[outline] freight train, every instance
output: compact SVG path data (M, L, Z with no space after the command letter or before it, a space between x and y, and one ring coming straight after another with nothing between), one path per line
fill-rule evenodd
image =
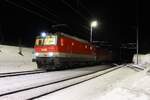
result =
M97 47L91 43L85 40L66 34L62 32L54 32L48 34L44 33L40 36L37 36L35 42L34 51L34 53L33 62L34 60L37 64L38 68L49 70L53 70L70 68L72 67L79 66L90 65L98 63L105 61L111 61L112 57L112 55L109 51L99 47Z

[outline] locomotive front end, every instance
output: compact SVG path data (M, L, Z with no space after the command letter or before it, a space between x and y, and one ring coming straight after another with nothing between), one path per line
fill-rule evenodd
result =
M54 62L56 58L55 52L56 53L58 49L57 48L58 36L56 35L50 34L52 35L38 36L36 39L34 49L33 62L34 60L37 64L38 68L47 67L49 68L48 64L49 65L54 65Z

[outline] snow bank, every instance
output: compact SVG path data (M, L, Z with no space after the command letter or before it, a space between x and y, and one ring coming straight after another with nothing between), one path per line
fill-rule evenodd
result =
M21 49L18 47L14 46L0 45L0 73L3 72L17 71L24 70L29 70L36 69L36 64L32 62L32 54L33 50L32 48L28 48L22 47ZM22 53L19 53L20 50L22 50Z
M145 69L145 70L135 74L136 75L133 75L130 77L126 79L121 81L122 82L116 83L116 87L114 84L115 87L104 94L100 99L101 100L150 100L150 87L149 82L150 84L150 79L149 72L150 68L149 68Z
M150 54L139 54L138 57L138 63L141 64L150 64ZM136 65L137 61L137 57L136 53L133 57L133 61Z

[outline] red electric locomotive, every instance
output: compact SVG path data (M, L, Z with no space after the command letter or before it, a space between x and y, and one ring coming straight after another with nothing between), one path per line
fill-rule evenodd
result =
M42 36L37 36L35 43L34 50L35 51L33 61L36 61L38 68L47 69L51 69L53 70L58 69L62 69L74 66L75 65L80 65L91 64L96 63L102 61L111 60L111 53L107 51L100 48L99 49L97 48L92 44L87 41L81 39L65 34L61 32L53 32L55 33L47 34L42 34Z

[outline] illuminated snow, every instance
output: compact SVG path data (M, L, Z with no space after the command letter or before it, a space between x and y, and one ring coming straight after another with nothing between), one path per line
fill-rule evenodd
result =
M22 54L23 55L19 54L19 47L14 46L0 45L0 73L3 72L8 72L21 71L32 70L37 69L36 64L32 62L32 56L33 48L22 48Z
M54 93L38 98L40 100L150 100L150 70L149 60L150 58L149 54L139 57L140 61L139 60L140 64L139 65L135 65L129 64L129 66L135 66L143 68L144 70L139 71L139 72L131 68L127 67L125 67L107 74L102 77L98 77L87 82L82 83ZM0 73L5 72L18 71L31 70L36 69L36 64L32 62L32 55L33 49L29 48L22 48L24 56L18 54L20 48L11 46L0 45ZM85 71L90 71L90 69L85 69L73 71L73 70L67 72L63 72L63 70L61 73L51 72L51 75L56 76L62 76L60 77L51 77L50 80L49 79L49 75L45 74L34 75L31 77L19 76L21 77L11 78L12 77L0 79L1 86L0 91L5 91L5 89L15 89L15 86L21 88L21 86L29 86L29 84L33 84L31 85L37 84L40 82L44 82L48 81L53 80L67 76L73 75L78 73L79 74L87 72ZM136 60L136 57L134 55L133 62L137 61ZM36 93L34 92L30 95L34 95L40 92L40 91ZM14 98L8 98L5 100L11 100ZM23 94L24 96L28 96L29 94ZM31 82L31 80L35 80L34 79L36 80Z

